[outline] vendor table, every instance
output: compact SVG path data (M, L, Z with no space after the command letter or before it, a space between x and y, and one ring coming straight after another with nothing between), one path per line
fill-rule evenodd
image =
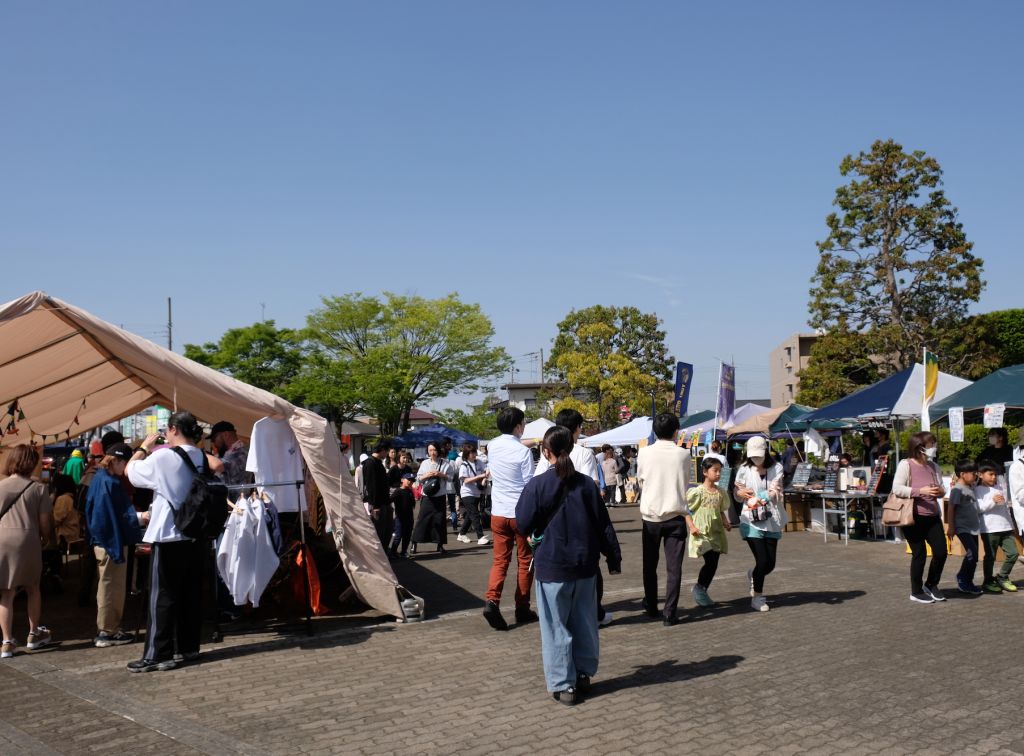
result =
M879 532L880 519L876 519L874 501L884 497L866 492L849 491L845 492L820 492L824 529L824 541L828 542L828 515L842 514L843 518L844 534L838 537L848 545L849 540L849 508L851 503L866 501L869 505L872 527L872 531L876 537Z

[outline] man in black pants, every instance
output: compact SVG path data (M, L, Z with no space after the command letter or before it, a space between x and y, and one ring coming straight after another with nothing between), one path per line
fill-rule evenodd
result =
M693 525L685 497L689 482L690 456L688 451L676 445L675 436L680 427L678 417L669 413L661 413L653 420L653 429L657 439L655 443L639 450L637 475L645 493L641 501L644 598L644 612L651 618L661 617L666 626L678 624L677 611L681 579L681 574L687 534ZM665 552L667 578L665 604L661 615L657 609L657 570L662 544Z
M364 502L369 506L371 516L382 545L386 550L389 546L394 526L392 505L390 500L387 472L383 465L383 459L387 454L391 444L387 441L381 440L375 446L372 453L362 464L362 473Z

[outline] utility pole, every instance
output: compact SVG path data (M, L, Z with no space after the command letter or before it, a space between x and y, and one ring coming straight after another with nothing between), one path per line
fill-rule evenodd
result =
M167 346L168 350L173 350L173 344L172 331L173 327L172 316L172 301L171 297L167 297Z
M543 384L545 383L544 376L544 351L542 347L539 351L540 367L539 366L540 378L540 383Z

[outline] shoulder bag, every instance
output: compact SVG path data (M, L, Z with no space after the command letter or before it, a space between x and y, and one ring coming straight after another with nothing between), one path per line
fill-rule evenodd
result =
M442 482L441 477L432 477L423 481L422 486L423 495L431 498L440 495L442 492ZM437 464L437 472L443 472L442 464L439 461Z
M889 527L905 527L914 525L914 500L910 498L899 497L894 493L890 493L883 506L881 520L883 525Z
M5 505L0 513L0 522L10 510L16 504L32 485L36 481L29 481L29 483L23 488L19 494L6 505Z

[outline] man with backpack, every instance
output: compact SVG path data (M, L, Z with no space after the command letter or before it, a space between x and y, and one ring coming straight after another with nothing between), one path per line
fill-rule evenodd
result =
M203 537L189 537L176 525L176 515L190 497L196 475L193 470L208 471L206 456L197 446L204 433L192 413L181 410L171 415L166 434L167 447L152 451L158 439L156 434L147 437L133 455L127 466L127 475L133 486L154 491L149 523L142 541L152 545L151 569L146 642L143 658L126 666L130 672L164 671L174 669L180 661L189 661L199 656L203 567L209 542ZM182 458L183 453L191 465Z

